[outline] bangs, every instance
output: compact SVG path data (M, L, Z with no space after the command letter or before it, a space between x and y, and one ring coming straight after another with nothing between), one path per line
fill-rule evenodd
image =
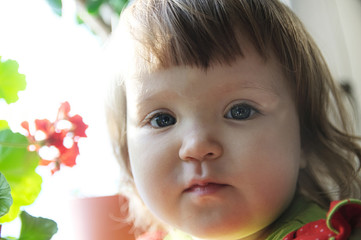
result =
M257 12L256 7L249 3L245 4L238 0L199 1L187 0L162 1L156 0L149 0L147 1L137 1L134 5L129 7L128 12L124 13L129 29L128 29L134 39L139 43L140 49L138 54L148 63L155 68L165 68L182 65L206 68L215 63L228 64L232 63L236 58L243 55L241 47L238 40L239 36L247 37L256 48L262 56L266 56L266 47L265 36L268 34L259 34L268 26L264 26L260 29L259 23L267 23L266 16L262 15L255 16L251 11Z

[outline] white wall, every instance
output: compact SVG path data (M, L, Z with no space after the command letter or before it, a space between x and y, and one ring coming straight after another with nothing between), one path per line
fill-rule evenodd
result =
M359 111L361 111L361 0L290 0L290 5L293 10L301 19L310 33L314 38L329 65L331 71L336 80L341 81L349 81L353 89L353 94L358 104ZM359 126L361 126L360 120L358 120Z
M355 97L358 99L360 112L361 110L361 0L336 0L339 12L341 26L343 30L350 65L351 75L351 79L355 88Z

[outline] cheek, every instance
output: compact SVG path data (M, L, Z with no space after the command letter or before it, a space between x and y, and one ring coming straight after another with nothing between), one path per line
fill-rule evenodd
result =
M161 151L155 147L149 142L149 145L144 139L133 136L128 139L128 147L130 163L132 173L138 189L148 188L146 187L152 183L152 182L157 181L157 177L160 177L160 173L162 172L162 166L160 163L161 155Z
M298 171L301 155L301 145L300 140L299 125L296 113L286 111L282 114L279 114L277 117L269 119L268 124L264 124L264 128L260 129L255 133L256 139L253 144L254 150L259 152L261 158L267 160L271 170L275 170L277 172L289 172L293 173Z
M172 147L154 140L154 138L151 138L133 134L128 140L129 157L132 171L137 190L145 204L154 212L156 212L159 204L164 204L164 196L168 196L172 193L167 192L168 185L174 183L175 178L173 173L177 167L174 163L174 151L172 151Z
M261 173L265 175L265 180L270 179L273 180L265 183L266 186L265 191L267 191L271 194L278 195L282 198L289 200L293 195L297 185L301 155L300 138L297 125L290 129L284 129L288 127L280 127L279 129L275 128L273 134L264 137L264 140L272 144L263 143L264 149L262 152L262 157L268 161L267 165L269 169L263 169L265 170Z
M247 157L248 161L242 165L237 181L242 192L246 202L252 211L255 223L260 223L267 225L272 222L282 213L292 200L296 189L298 177L299 166L299 156L296 146L290 145L286 142L282 142L275 143L276 138L264 135L261 139L250 148L252 152L248 152ZM295 148L291 152L288 148Z
M275 121L271 119L261 128L254 129L248 132L246 136L239 141L238 146L231 147L238 150L233 152L233 158L239 161L236 165L239 172L237 179L249 194L249 198L253 200L257 198L260 205L273 206L281 206L284 202L288 202L293 195L297 184L301 154L300 139L297 119L293 118L285 117L280 121Z

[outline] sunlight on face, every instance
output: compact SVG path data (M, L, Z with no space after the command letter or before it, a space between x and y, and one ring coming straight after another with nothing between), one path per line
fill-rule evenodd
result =
M181 66L159 71L126 81L127 107L127 130L130 162L137 189L144 202L157 217L172 226L199 238L212 239L255 239L263 235L267 228L284 210L293 198L298 177L301 151L298 117L288 84L275 59L271 57L265 62L249 43L244 48L245 58L241 57L231 65L216 65L206 71L200 69Z

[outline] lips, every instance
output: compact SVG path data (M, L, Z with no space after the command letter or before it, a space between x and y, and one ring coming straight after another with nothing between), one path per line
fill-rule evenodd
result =
M198 182L190 184L190 186L183 191L186 193L193 193L199 195L209 195L214 194L219 191L228 186L230 185L220 183L212 182Z

